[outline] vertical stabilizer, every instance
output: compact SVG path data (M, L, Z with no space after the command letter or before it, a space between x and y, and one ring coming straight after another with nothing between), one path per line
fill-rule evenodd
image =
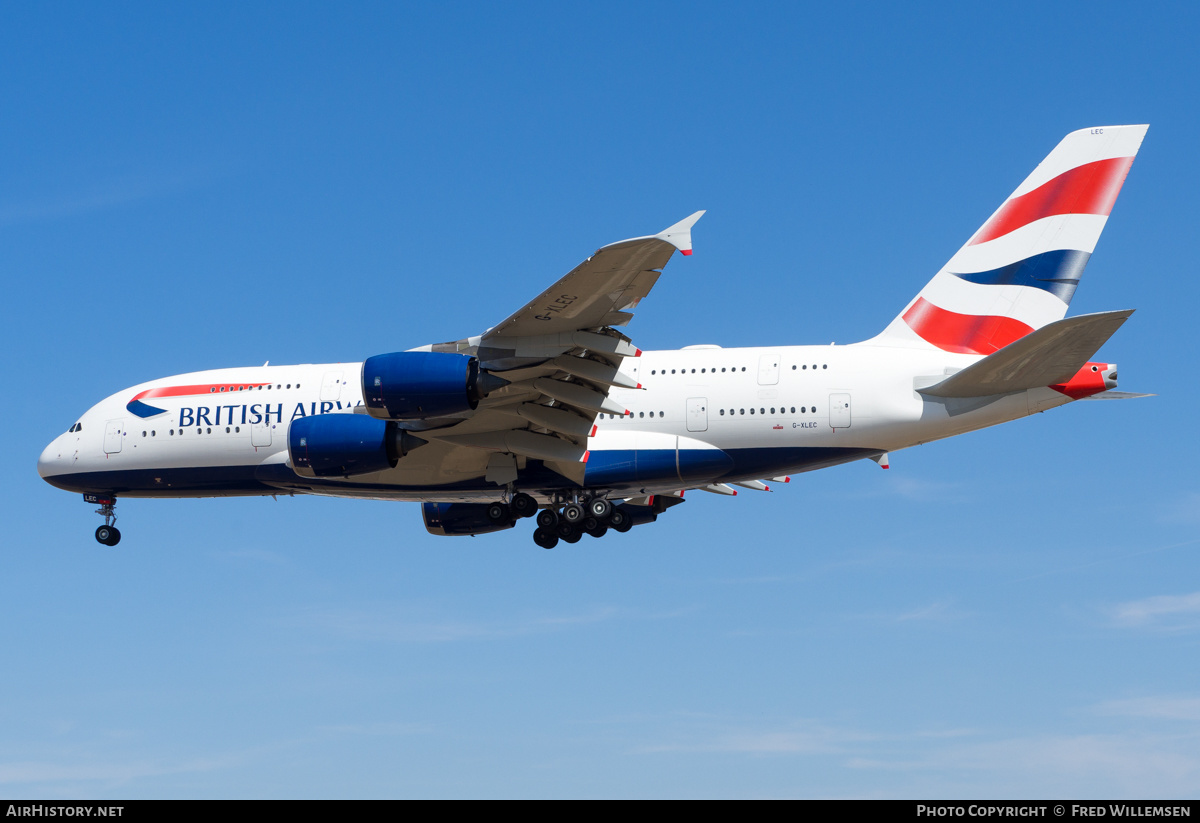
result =
M1045 325L1063 318L1088 260L1095 247L1148 126L1092 127L1069 133L879 336L870 341L877 344L933 347L950 352L987 355Z

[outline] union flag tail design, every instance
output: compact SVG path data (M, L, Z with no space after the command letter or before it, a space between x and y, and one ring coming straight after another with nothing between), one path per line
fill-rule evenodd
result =
M1045 325L1063 318L1088 260L1095 247L1148 126L1134 125L1084 129L1068 134L874 342L892 345L931 346L950 352L987 355Z

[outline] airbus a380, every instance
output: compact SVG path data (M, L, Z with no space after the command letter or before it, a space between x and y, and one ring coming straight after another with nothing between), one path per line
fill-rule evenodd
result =
M47 446L38 461L38 473L51 485L82 494L105 519L95 538L106 546L118 543L116 498L300 494L421 501L426 528L436 535L471 535L507 529L526 517L536 517L535 542L544 549L652 521L695 488L726 495L788 481L788 475L867 458L886 466L890 452L1041 412L1079 399L1134 396L1115 391L1117 367L1090 359L1133 311L1064 316L1148 127L1092 127L1069 134L878 336L858 344L727 349L711 345L642 352L621 332L676 250L690 256L698 212L658 234L606 245L517 312L476 337L370 357L361 363L233 368L179 375L132 386L99 402Z

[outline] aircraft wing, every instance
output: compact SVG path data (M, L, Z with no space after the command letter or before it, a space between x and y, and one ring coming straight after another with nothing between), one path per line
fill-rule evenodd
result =
M485 338L535 336L585 330L626 324L632 317L631 310L647 295L676 248L686 255L691 255L691 228L705 212L699 211L656 235L629 239L603 247L524 307L487 332Z
M455 458L452 462L480 465L486 455L485 477L496 484L510 483L529 460L539 460L554 471L582 484L588 441L599 413L625 414L625 406L608 396L613 387L640 389L635 369L622 368L623 359L641 354L628 338L611 327L628 323L638 302L648 294L675 250L691 254L691 228L705 212L700 211L655 235L633 238L603 247L514 314L480 336L429 347L434 351L452 351L475 355L488 372L508 380L508 385L490 392L477 409L459 419L431 420L420 427L419 436L453 450L468 449L467 460Z

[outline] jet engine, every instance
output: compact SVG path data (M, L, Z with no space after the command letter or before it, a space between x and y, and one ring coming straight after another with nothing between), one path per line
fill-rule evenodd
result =
M327 414L299 418L290 424L288 432L288 448L294 472L309 477L346 477L385 470L396 466L399 459L414 448L426 442L399 427L395 423L382 421L360 414Z
M456 414L475 409L482 398L508 382L480 369L477 358L455 353L429 352L400 352L369 357L362 366L362 387L365 406L372 417L387 420L419 420Z
M499 524L492 522L487 515L487 510L490 504L482 503L451 503L425 502L422 506L422 513L427 531L432 534L442 536L459 536L489 533L511 528L515 525L515 521Z

